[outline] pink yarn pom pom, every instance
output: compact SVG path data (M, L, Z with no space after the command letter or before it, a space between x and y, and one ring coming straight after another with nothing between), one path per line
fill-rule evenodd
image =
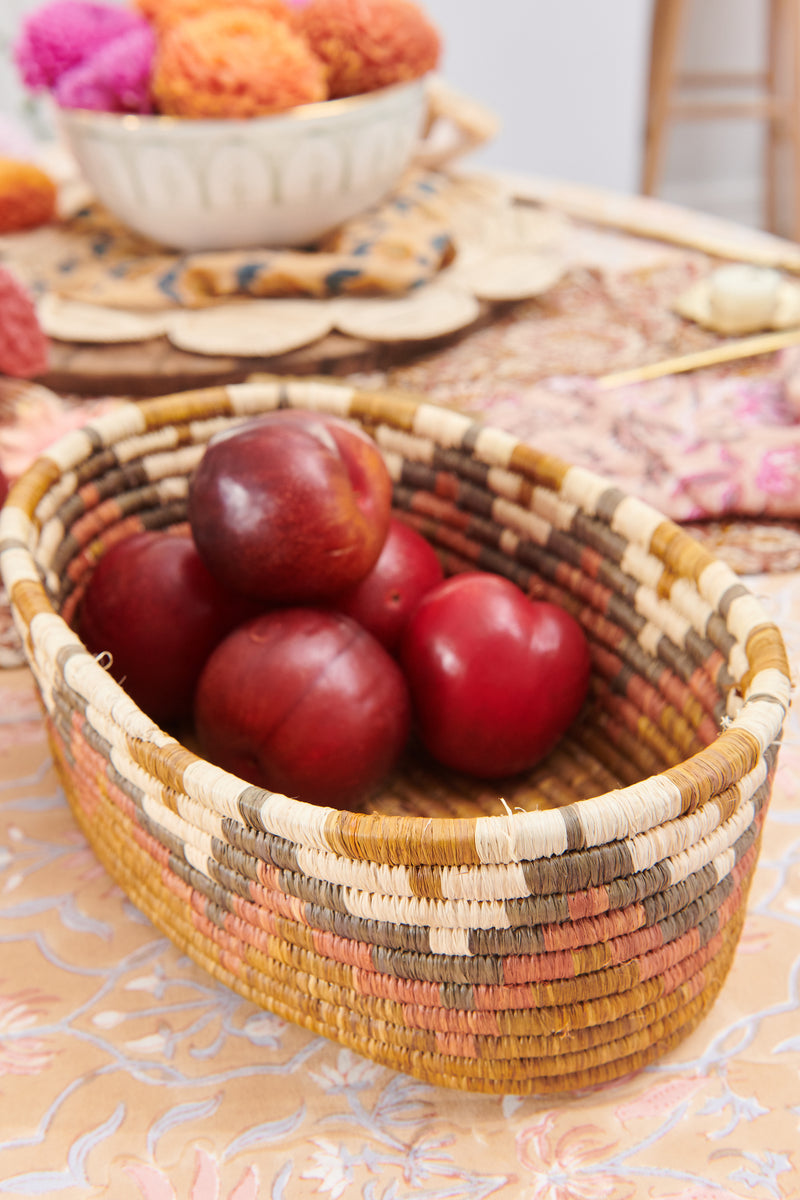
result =
M124 34L107 43L80 65L63 75L55 86L54 97L62 108L78 108L117 113L151 113L153 109L150 93L150 84L152 65L156 47L156 37L150 25L145 22L141 27Z
M33 90L52 89L63 74L78 66L97 50L113 39L141 26L144 18L128 10L88 0L53 0L23 20L20 34L13 49L14 58L24 83Z

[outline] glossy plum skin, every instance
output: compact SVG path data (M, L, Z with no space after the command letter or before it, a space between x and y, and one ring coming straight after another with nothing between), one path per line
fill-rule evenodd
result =
M208 568L228 587L274 604L309 603L327 599L360 580L374 565L385 539L390 516L392 483L380 452L368 436L352 422L307 411L278 410L213 437L190 483L189 518L195 542Z
M434 549L420 533L396 517L392 517L384 544L378 559L371 571L353 588L336 598L335 607L353 618L375 636L387 650L394 654L408 620L422 598L429 590L443 581L443 570Z
M312 803L340 807L353 806L379 784L397 760L406 743L410 722L410 704L406 685L398 665L368 632L344 615L323 609L299 606L267 612L233 631L213 652L198 682L195 703L195 726L200 747L210 761L260 787Z
M203 665L214 647L235 625L255 614L254 602L229 592L208 572L188 534L141 531L113 545L100 560L83 597L78 622L78 635L93 655L108 652L112 659L110 672L133 699L156 723L169 724L191 716L194 688Z
M408 682L419 735L432 756L444 765L483 778L499 778L529 769L551 750L580 711L588 686L591 665L588 644L580 626L567 612L552 604L532 601L515 585L501 576L480 572L465 572L447 580L424 596L406 628L400 648L400 662Z

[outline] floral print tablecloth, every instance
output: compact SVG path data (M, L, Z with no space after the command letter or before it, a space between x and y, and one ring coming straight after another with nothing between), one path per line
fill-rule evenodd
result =
M74 825L53 771L30 677L23 669L0 673L0 1149L0 1194L114 1200L481 1200L489 1196L504 1200L797 1200L800 1180L800 714L790 715L744 931L731 973L710 1016L682 1046L655 1066L611 1086L569 1098L482 1098L430 1087L360 1058L248 1004L212 981L152 928L101 870ZM800 669L800 575L771 575L748 579L786 635L795 672Z
M684 1044L655 1066L613 1085L567 1098L487 1098L443 1091L385 1069L259 1010L217 985L154 930L98 866L74 824L52 767L31 678L19 667L0 674L0 1194L114 1200L422 1200L498 1197L502 1200L798 1200L800 1179L800 715L789 717L745 928L731 973L710 1016ZM741 572L784 632L795 672L800 671L800 431L795 404L800 362L794 350L739 366L603 392L595 380L600 374L707 344L707 337L669 313L669 297L710 265L701 254L577 227L572 268L558 288L436 353L357 382L407 388L476 413L602 474L685 522ZM60 397L5 382L0 389L0 463L15 476L42 446L104 404Z

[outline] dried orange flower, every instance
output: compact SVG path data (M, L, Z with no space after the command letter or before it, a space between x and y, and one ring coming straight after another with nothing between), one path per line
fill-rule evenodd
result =
M243 118L279 112L294 106L328 98L325 69L303 38L294 33L283 21L248 8L238 7L212 11L176 24L165 32L156 55L152 92L157 109L164 114L197 118Z
M298 31L305 35L312 49L327 66L329 93L332 98L363 93L422 76L437 66L441 51L441 39L438 31L418 5L411 0L311 0L295 11L294 24Z
M289 20L292 14L285 0L135 0L135 7L162 33L180 21L201 15L213 11L224 11L231 8L248 8L280 19Z
M19 231L36 227L52 220L56 211L57 190L54 181L43 171L31 163L14 159L0 158L0 233Z

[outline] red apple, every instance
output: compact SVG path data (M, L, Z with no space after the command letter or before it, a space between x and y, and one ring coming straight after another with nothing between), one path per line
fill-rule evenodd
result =
M437 555L428 541L414 529L397 518L392 518L384 544L375 566L356 586L335 599L335 607L357 621L376 637L390 652L394 652L407 622L422 597L443 580L443 571Z
M531 601L515 584L500 576L482 572L468 572L452 577L425 595L408 623L401 645L400 661L407 677L420 738L433 757L447 766L484 778L500 777L528 769L548 753L578 714L587 692L590 670L589 647L580 625L566 611L554 604Z
M378 447L355 423L306 411L280 410L219 434L211 440L190 484L189 518L195 542L209 569L229 588L276 603L307 603L329 598L360 580L376 562L387 532L391 505L391 480Z
M313 803L345 807L365 797L389 771L406 743L410 719L410 706L406 685L398 665L369 633L343 614L321 609L298 607L266 612L233 631L213 652L200 678L194 702L197 738L205 756L221 767L258 786Z
M177 721L191 714L194 687L201 670L212 649L235 625L255 614L253 602L227 591L207 570L188 534L172 534L161 531L143 531L114 544L100 560L90 580L81 605L78 626L79 637L93 654L108 652L112 659L110 671L133 699L154 721L163 724Z

